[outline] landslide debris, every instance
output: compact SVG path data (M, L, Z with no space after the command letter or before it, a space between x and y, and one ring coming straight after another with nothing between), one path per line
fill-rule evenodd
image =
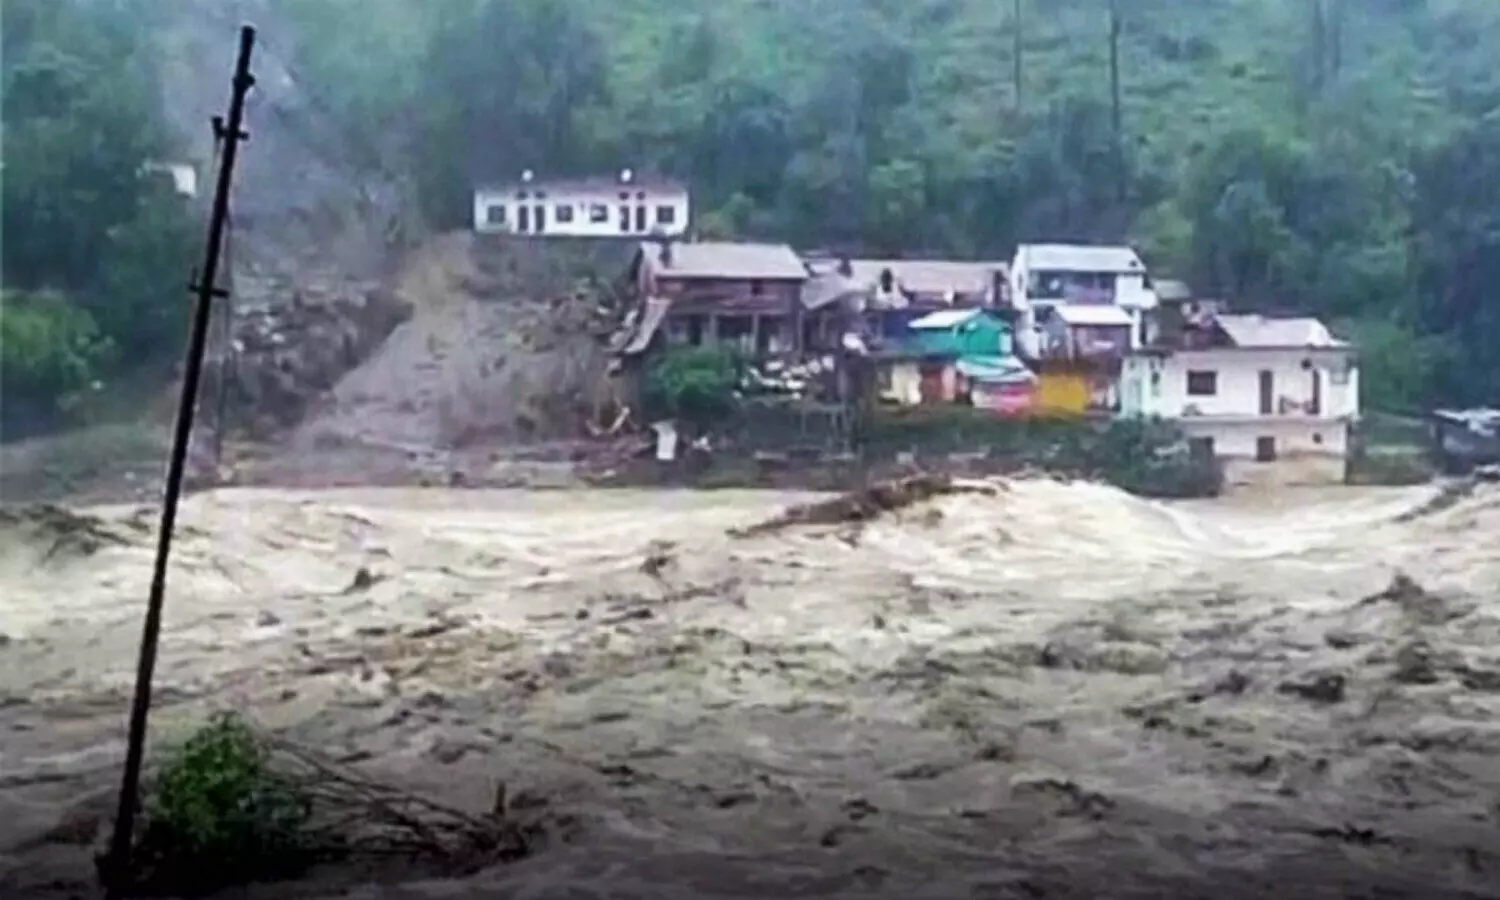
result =
M886 514L904 509L937 497L961 494L997 495L1002 488L996 483L957 481L951 475L926 473L896 479L876 482L831 499L792 506L772 518L748 527L730 530L731 537L746 538L773 533L797 526L835 525L867 522Z

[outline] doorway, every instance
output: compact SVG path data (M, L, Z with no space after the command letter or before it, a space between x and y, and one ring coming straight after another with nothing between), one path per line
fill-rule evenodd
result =
M1269 370L1260 370L1259 375L1259 410L1261 415L1272 415L1274 407L1274 373Z
M1276 441L1274 437L1258 437L1256 440L1255 458L1257 462L1272 462L1276 460L1277 454Z
M919 370L919 390L922 403L926 404L940 402L943 398L943 368L939 366L922 366Z

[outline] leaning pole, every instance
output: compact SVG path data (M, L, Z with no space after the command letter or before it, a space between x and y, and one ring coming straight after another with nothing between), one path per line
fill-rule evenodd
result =
M202 373L213 300L228 294L216 287L227 218L232 177L239 144L249 137L242 129L246 95L255 82L249 70L256 30L242 26L227 118L213 117L212 124L219 151L218 174L201 269L191 288L196 299L162 503L155 561L143 629L133 700L130 713L127 749L113 834L103 873L108 900L124 900L131 890L133 837L160 632L169 558Z

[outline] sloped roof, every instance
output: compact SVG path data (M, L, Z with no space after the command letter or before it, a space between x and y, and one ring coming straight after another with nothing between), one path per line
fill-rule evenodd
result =
M1214 316L1214 322L1236 347L1243 348L1348 348L1348 344L1335 338L1321 321L1311 317L1271 318L1259 315L1236 314Z
M974 307L964 309L945 309L930 313L914 320L909 323L908 327L915 330L941 330L955 327L983 315L983 311Z
M657 242L642 242L640 251L657 276L692 279L807 280L808 272L801 259L788 244L673 241L670 245L670 264L664 266L661 260L661 244Z
M530 192L549 191L572 193L613 193L617 191L649 190L656 194L671 193L688 193L684 183L660 174L645 172L633 172L629 180L624 180L618 175L595 175L549 178L538 176L529 181L524 180L517 174L482 180L473 186L476 192L501 193L523 190Z
M670 306L670 300L663 298L652 298L647 301L644 314L629 340L620 352L626 355L638 355L648 349L654 336L661 325Z
M804 307L809 310L818 310L846 300L868 295L870 286L837 272L817 272L810 276L802 289L801 296Z
M968 294L987 292L991 287L994 274L1008 274L1009 265L1004 261L913 260L909 259L851 259L852 278L870 284L878 283L881 273L889 268L896 283L907 291L923 294L943 294L949 291Z
M1145 272L1146 268L1137 253L1129 247L1061 244L1027 244L1019 246L1019 255L1031 269L1066 272L1119 273Z
M1153 287L1159 299L1165 302L1178 302L1193 299L1193 292L1187 283L1180 280L1168 279L1153 279Z
M1091 304L1087 305L1077 304L1068 304L1054 307L1053 314L1066 324L1072 326L1115 327L1129 327L1132 323L1132 319L1125 309L1114 305Z

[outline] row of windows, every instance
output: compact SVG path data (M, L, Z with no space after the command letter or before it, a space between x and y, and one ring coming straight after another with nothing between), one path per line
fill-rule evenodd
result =
M591 224L607 223L610 219L610 210L605 204L578 205L559 203L553 207L554 222L565 225L574 223L578 216L585 215ZM547 208L544 204L529 205L519 204L515 208L517 231L545 231ZM631 232L633 221L635 231L644 232L648 229L647 206L622 204L618 208L619 231ZM494 203L486 208L486 224L494 226L504 226L508 221L508 206ZM653 224L661 226L676 225L676 207L664 203L655 207Z

